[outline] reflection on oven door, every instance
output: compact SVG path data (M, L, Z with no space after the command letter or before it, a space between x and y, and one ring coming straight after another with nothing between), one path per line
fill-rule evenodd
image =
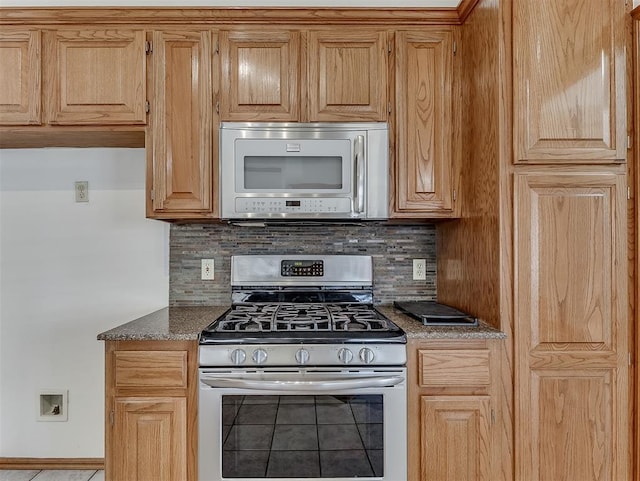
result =
M222 473L224 478L331 478L382 477L384 473L384 462L383 395L348 395L344 396L324 395L282 395L278 396L260 395L222 395L222 418L223 426Z

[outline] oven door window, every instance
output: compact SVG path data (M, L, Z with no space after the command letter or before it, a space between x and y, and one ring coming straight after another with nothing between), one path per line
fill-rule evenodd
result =
M222 399L223 450L222 457L222 474L224 478L331 478L380 477L384 476L383 395L318 396L310 395L248 395L244 396L224 395Z
M236 193L284 193L307 194L319 193L332 194L348 194L351 189L351 162L350 141L345 139L339 140L299 140L292 142L281 140L263 140L248 139L236 141Z

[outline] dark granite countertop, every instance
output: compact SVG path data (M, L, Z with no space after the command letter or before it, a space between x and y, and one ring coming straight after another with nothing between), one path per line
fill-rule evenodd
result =
M230 306L208 306L204 307L167 307L102 333L98 335L98 340L112 341L125 340L137 341L146 340L198 340L200 332L214 320L227 310ZM408 339L501 339L506 337L504 333L481 322L478 327L426 327L419 322L391 306L378 306L379 310L403 329L406 333Z
M156 340L198 340L202 330L227 310L230 306L208 306L204 307L167 307L154 312L102 333L98 335L98 340L112 341L127 340L133 341Z

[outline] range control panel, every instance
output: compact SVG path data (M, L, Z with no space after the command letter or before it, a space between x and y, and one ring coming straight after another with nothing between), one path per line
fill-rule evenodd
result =
M281 276L286 277L319 276L324 276L324 262L321 260L281 260Z

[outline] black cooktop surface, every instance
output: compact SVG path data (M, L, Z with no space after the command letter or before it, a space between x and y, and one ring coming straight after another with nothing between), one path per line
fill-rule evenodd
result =
M420 321L425 325L438 326L477 326L479 321L475 318L448 305L440 304L434 301L395 301L394 306L414 318Z
M404 331L369 304L347 303L257 303L235 305L203 331L201 337L201 344L218 343L231 341L242 342L303 342L318 343L341 342L406 342Z

